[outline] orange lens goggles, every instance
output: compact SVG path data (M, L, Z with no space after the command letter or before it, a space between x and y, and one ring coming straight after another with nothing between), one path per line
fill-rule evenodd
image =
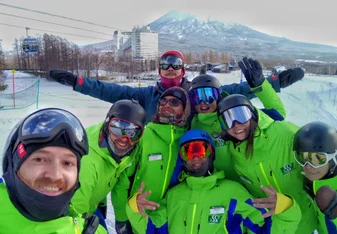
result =
M180 155L183 160L188 161L186 160L191 160L195 157L204 158L209 157L213 151L212 146L212 145L207 142L203 141L190 141L192 142L188 142L182 145L180 149Z

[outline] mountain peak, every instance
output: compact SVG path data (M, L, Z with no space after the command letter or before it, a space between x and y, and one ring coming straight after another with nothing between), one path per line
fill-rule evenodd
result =
M172 10L170 11L161 17L162 18L166 19L164 20L173 19L178 21L182 20L198 18L196 16L191 14L182 12L176 10Z
M174 10L168 12L158 19L149 24L151 30L159 33L159 51L163 51L174 48L178 49L183 52L188 51L200 52L206 50L210 50L230 52L236 56L247 56L269 58L298 58L300 53L302 58L309 58L314 55L322 56L328 58L337 57L336 52L331 52L332 47L308 43L294 42L285 38L272 36L255 30L244 25L236 23L227 23L219 21L207 19L202 19L192 14Z

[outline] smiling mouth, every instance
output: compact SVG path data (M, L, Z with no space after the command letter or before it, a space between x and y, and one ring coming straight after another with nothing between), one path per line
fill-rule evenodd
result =
M199 108L201 109L200 110L203 112L207 111L211 108L208 106L203 106Z
M121 148L124 149L128 147L128 143L116 142L114 143L119 147L117 148Z
M235 131L235 134L241 134L245 132L242 128L241 130Z
M54 186L40 185L37 187L37 191L43 194L50 196L56 196L62 193L63 191L63 189L57 186Z
M203 164L201 163L196 163L198 164L194 164L191 166L195 169L200 169L201 168Z

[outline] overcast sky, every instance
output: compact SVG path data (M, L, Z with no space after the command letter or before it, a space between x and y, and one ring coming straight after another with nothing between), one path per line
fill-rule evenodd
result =
M78 0L0 0L3 3L53 14L60 15L130 31L134 25L146 25L157 19L171 10L177 10L195 15L202 19L218 20L227 23L239 23L271 35L284 37L296 41L309 42L337 46L337 9L331 0L310 1L306 0L243 0L239 1L217 0L202 1L198 0L171 0L167 1L149 0L96 0L92 1ZM14 39L25 36L25 29L1 25L6 24L67 33L76 34L99 38L95 39L84 38L60 34L57 35L66 38L70 41L80 45L100 42L111 39L111 36L67 28L59 26L3 15L3 13L69 25L109 34L113 34L113 29L90 25L86 24L8 7L0 5L0 37L3 41L3 49L11 49ZM30 36L36 36L36 33L43 34L43 32L30 30Z

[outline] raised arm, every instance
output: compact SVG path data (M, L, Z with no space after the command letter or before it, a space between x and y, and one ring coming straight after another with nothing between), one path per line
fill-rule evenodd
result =
M67 71L59 70L51 70L49 74L50 78L60 83L65 85L72 86L74 90L83 94L109 102L113 103L121 99L133 99L138 100L143 107L145 102L145 97L153 88L153 86L145 87L132 87L124 85L102 82L98 80L87 78L82 77L78 77L71 73Z

